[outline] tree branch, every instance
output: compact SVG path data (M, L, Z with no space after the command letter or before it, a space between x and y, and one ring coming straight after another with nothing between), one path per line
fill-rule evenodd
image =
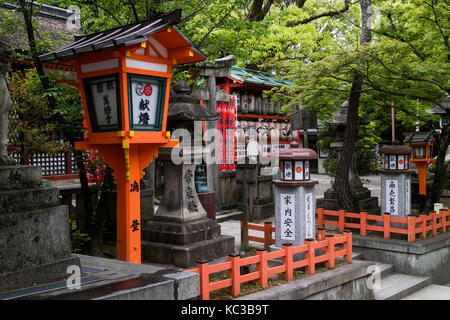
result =
M222 21L224 21L234 9L237 5L237 1L226 14L206 33L197 45L194 46L198 48L200 47L200 46L210 33L222 23Z
M287 28L288 27L293 27L302 24L306 24L315 20L319 19L323 17L331 17L339 15L349 10L351 4L350 4L349 0L345 0L344 7L340 9L337 10L333 8L332 10L324 12L321 13L307 18L299 21L291 21L286 23Z

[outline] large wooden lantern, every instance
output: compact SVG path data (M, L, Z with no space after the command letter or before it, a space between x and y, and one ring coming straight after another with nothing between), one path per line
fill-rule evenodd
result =
M412 150L410 162L415 164L417 168L419 177L419 195L426 196L426 175L427 169L429 164L435 161L433 157L433 136L432 132L415 132L405 137L405 142L408 142Z
M172 68L176 65L201 61L205 58L174 25L180 21L181 9L162 17L79 37L69 46L41 56L41 62L54 62L75 67L87 120L88 129L84 137L84 141L76 144L76 148L81 149L95 148L113 170L117 185L117 259L137 263L141 263L140 200L140 180L144 174L143 170L158 154L159 147L175 147L179 141L170 139L170 132L166 132L167 115Z

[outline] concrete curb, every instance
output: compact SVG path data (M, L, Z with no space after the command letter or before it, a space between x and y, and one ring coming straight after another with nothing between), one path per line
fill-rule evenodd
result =
M367 268L376 263L369 261L361 261L355 260L351 264L308 277L304 279L293 281L287 284L282 285L252 294L237 298L234 300L290 300L313 299L340 299L345 300L362 299L373 300L373 292L365 285L366 279L369 275Z

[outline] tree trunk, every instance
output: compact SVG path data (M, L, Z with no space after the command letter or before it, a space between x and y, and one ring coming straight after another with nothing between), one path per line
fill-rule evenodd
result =
M104 256L101 248L103 245L103 233L107 220L108 213L112 211L113 199L113 192L115 181L112 175L112 170L108 165L105 169L104 181L103 181L100 194L100 198L96 212L95 217L93 220L94 223L90 224L89 233L91 240L89 244L89 251L91 255L98 256Z
M445 163L445 158L447 149L450 143L450 125L448 124L442 128L440 135L435 137L435 147L437 150L437 157L435 163L435 173L431 188L428 193L428 197L429 209L432 210L434 203L439 202L440 197L448 182L448 176L447 174L448 164Z
M358 127L358 114L361 91L363 84L363 79L361 75L355 74L354 76L350 93L346 128L345 130L343 147L341 153L338 166L336 171L335 186L338 202L341 208L347 211L356 211L358 208L356 200L352 194L349 182L349 174L357 137ZM361 14L362 19L360 44L364 45L371 42L371 38L370 21L371 17L368 9L371 5L371 0L360 0Z

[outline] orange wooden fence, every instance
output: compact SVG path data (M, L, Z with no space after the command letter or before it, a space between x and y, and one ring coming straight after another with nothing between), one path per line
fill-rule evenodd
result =
M389 214L384 214L383 216L373 215L369 215L365 212L355 213L350 213L343 210L336 211L328 210L321 208L316 208L316 222L318 226L323 228L328 225L338 226L339 233L348 228L355 229L359 229L361 235L366 236L367 231L375 231L382 232L384 238L390 238L391 234L401 234L406 235L409 242L416 241L417 235L425 240L429 231L431 236L436 236L438 231L446 232L450 222L447 218L450 217L450 212L447 210L440 210L439 213L431 212L428 214L421 214L417 217L409 214L408 218L400 218L394 217ZM351 222L345 222L346 218L354 218L359 219L359 223ZM325 216L336 216L339 220L325 220ZM377 225L371 225L369 221L378 221ZM390 223L396 223L401 226L392 227Z
M264 223L264 225L253 224L247 223L247 237L249 241L253 241L255 242L262 243L267 250L270 246L270 245L275 243L275 240L273 236L273 232L275 232L275 227L271 224L273 223L269 221ZM325 228L319 227L316 232L316 240L320 241L324 239L325 235ZM250 234L250 230L253 230L263 232L263 237L260 237ZM243 226L243 222L241 219L241 229Z
M335 267L335 259L342 256L347 262L352 263L352 234L349 230L345 230L344 234L336 235L330 234L325 236L324 240L317 242L312 239L306 239L304 244L300 246L294 247L290 244L284 244L279 251L268 252L266 248L257 249L257 255L241 259L239 254L229 254L227 262L211 265L206 261L198 261L195 269L188 271L200 274L200 299L205 300L209 300L210 292L224 288L230 288L231 294L235 297L239 295L241 291L241 284L249 281L256 280L261 287L268 287L268 278L273 275L282 273L285 280L293 280L293 273L294 269L305 267L306 274L314 274L316 264L324 261L326 267L332 269ZM214 282L210 282L210 275L228 270L228 278ZM241 275L241 266L247 266L256 264L256 271L251 273ZM282 264L274 267L269 267L267 263L271 260L281 258ZM304 259L298 261L294 261L294 254L304 253ZM322 255L316 256L316 249L321 249Z
M262 243L266 249L269 248L270 245L275 243L275 240L273 236L273 232L275 232L275 227L272 226L272 222L265 222L264 225L260 225L247 223L247 237L249 241L252 241ZM264 237L259 237L252 235L250 235L250 230L260 231L264 233ZM241 220L241 229L243 226L243 220Z

